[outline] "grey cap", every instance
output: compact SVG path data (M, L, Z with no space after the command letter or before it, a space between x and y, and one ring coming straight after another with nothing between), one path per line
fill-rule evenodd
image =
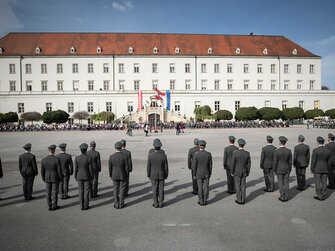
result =
M156 138L155 140L154 138L153 145L155 147L161 147L162 145L161 141L159 140L161 139Z
M303 135L299 135L298 138L298 140L303 141L301 142L305 141L305 137Z
M335 136L333 134L329 133L328 136L330 138L333 140L335 139Z
M199 144L199 139L197 138L194 139L194 144L197 145Z
M30 149L32 145L31 143L28 143L24 145L23 148L26 149Z
M206 141L204 140L199 140L199 145L202 146L206 146Z
M90 143L90 147L95 147L96 146L96 142L95 141L91 141Z
M242 146L244 146L246 143L247 142L243 139L238 139L238 144Z
M228 137L229 141L235 141L237 139L233 136L230 136Z
M279 139L280 142L286 143L288 140L285 136L280 136Z
M67 146L67 144L65 143L61 143L63 144L59 144L58 147L61 148L66 148Z
M114 146L116 149L121 149L122 147L122 146L121 142L116 142Z
M123 147L124 146L126 145L126 140L125 139L121 139L121 141L120 141Z
M48 149L53 150L55 150L57 146L54 144L53 144L49 146Z
M316 142L324 143L325 139L323 137L319 136L318 136L316 140L318 141Z
M274 139L272 136L268 135L266 138L266 140L271 141L275 140Z
M78 147L82 150L86 150L88 147L89 146L85 143L83 143Z

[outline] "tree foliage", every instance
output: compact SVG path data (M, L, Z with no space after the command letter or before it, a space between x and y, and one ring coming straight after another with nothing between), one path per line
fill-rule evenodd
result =
M89 118L90 116L88 112L86 111L80 111L75 113L74 113L72 117L74 119L85 120Z
M324 115L330 117L331 119L335 119L335 109L329 109L331 110L327 110Z
M36 112L25 112L27 113L23 113L20 117L21 120L26 121L30 121L32 122L37 121L41 121L42 119L42 115L40 113Z
M302 108L296 107L292 107L294 108L287 108L283 110L283 119L288 120L286 119L290 120L299 119L304 117L304 112Z
M205 119L211 119L211 110L210 106L206 105L204 106L198 107L194 109L194 112L196 116L196 119L199 121L203 121Z
M114 113L110 112L104 112L106 111L102 112L101 112L97 114L91 116L91 117L94 121L98 121L111 122L113 121L115 117Z
M310 110L307 110L304 115L305 119L312 119L316 117L323 116L324 114L323 110L319 109L314 109Z
M278 119L282 118L282 114L283 115L281 110L277 108L271 107L263 107L258 110L260 115L260 119L265 120L271 120Z
M47 124L56 123L63 123L67 122L70 115L66 112L62 110L58 110L56 111L52 111L44 112L42 116L43 122Z
M231 120L233 117L232 113L230 111L226 110L219 110L214 114L213 118L217 121L224 120Z
M259 119L260 115L257 108L253 106L254 107L244 107L240 108L236 111L235 118L236 120L240 120L244 121L249 120L255 120Z
M15 112L7 112L9 113L5 113L0 116L1 123L11 123L18 122L18 114Z

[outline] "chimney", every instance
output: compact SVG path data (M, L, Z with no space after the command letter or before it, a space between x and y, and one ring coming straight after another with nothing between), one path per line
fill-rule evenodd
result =
M253 32L252 33L251 31L250 36L253 36Z

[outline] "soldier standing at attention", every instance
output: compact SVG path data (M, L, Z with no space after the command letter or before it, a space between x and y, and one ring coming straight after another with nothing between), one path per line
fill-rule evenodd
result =
M200 139L196 138L194 140L194 147L190 148L188 154L188 169L192 171L192 162L194 155L198 150L199 152L199 140ZM198 193L197 181L194 177L194 176L191 171L192 178L192 182L193 190L192 194L197 195Z
M87 154L90 158L91 156L93 167L93 178L91 179L90 188L90 194L91 198L94 198L99 196L98 193L98 186L99 172L101 172L101 163L100 154L99 152L95 150L96 146L96 142L95 141L91 141L93 142L90 142L90 146L91 150L87 152Z
M60 152L61 153L56 156L60 159L61 167L61 172L62 174L60 184L60 190L61 198L62 200L70 198L68 194L69 186L70 175L74 174L73 173L73 164L72 157L71 155L66 153L66 150L67 144L63 143L58 146L60 148Z
M125 187L125 182L128 176L128 166L126 158L124 156L121 151L122 146L121 142L116 142L115 145L115 150L116 152L109 157L109 175L113 182L114 202L114 206L116 209L120 209L124 207Z
M152 185L153 197L153 207L158 208L162 208L164 203L164 190L165 180L168 176L168 163L167 156L161 150L162 142L158 139L153 140L154 151L148 155L147 168L147 176L151 181Z
M250 154L249 152L244 150L244 147L246 143L244 139L239 139L238 142L239 148L233 152L232 156L231 165L231 174L234 178L236 190L236 198L235 202L241 205L245 204L246 190L246 177L248 177L250 172L251 162L250 158Z
M329 133L328 136L328 141L329 143L324 146L330 150L332 154L331 161L331 166L329 170L328 177L328 179L329 183L327 188L331 189L335 189L335 144L334 139L335 141L335 137L333 134Z
M274 174L272 166L273 160L274 152L277 148L272 145L273 141L273 137L271 136L267 136L266 138L267 142L267 146L263 147L262 149L260 163L260 168L264 170L263 171L265 182L266 187L263 191L269 192L273 192L275 184L274 179Z
M90 182L93 177L93 167L92 160L87 154L87 150L88 146L85 142L79 146L81 153L80 155L75 158L75 179L77 180L79 189L79 200L81 208L81 210L87 210L90 208L89 205L90 183Z
M0 160L0 178L4 177L3 176L3 172L2 167L1 157ZM0 198L1 201L3 199L1 198Z
M36 159L35 155L31 154L31 148L32 144L28 143L22 147L25 149L25 153L20 155L19 158L19 169L20 173L23 178L23 189L24 197L26 201L36 198L32 196L34 179L38 174Z
M324 147L324 143L325 139L319 136L318 138L317 136L317 143L318 147L314 149L312 153L311 166L311 171L314 175L315 182L316 194L318 196L314 196L315 199L320 200L324 200L326 195L327 182L327 178L331 164L331 151L328 149Z
M297 190L298 190L302 191L306 189L306 168L308 167L310 160L310 150L309 146L303 143L305 139L304 135L299 135L298 138L298 142L299 144L294 148L293 163L293 164L296 169L297 185L298 185Z
M161 141L157 138L155 139L154 139L153 143L154 145L157 144L155 145L160 144L162 145ZM155 152L155 148L151 148L153 149L150 149L148 154ZM165 151L162 149L161 149L158 151L162 153L165 154Z
M238 150L238 149L234 144L234 143L236 139L234 136L230 136L228 137L229 141L229 146L228 146L224 149L223 162L224 169L226 170L227 178L228 193L230 194L234 194L235 192L234 178L233 177L231 174L231 170L230 165L233 151Z
M126 158L127 162L128 170L128 175L126 180L125 181L125 196L128 196L129 188L129 180L130 172L132 172L132 161L131 152L126 149L126 140L123 139L119 142L121 142L122 146L121 152L123 153L125 158Z
M41 160L41 175L43 180L46 184L46 198L48 206L48 210L50 211L54 211L60 208L61 207L57 205L58 199L59 182L62 180L61 165L60 159L54 155L56 147L57 146L53 144L48 147L48 149L49 155Z
M209 183L210 177L212 173L212 157L211 153L205 150L206 145L206 141L200 139L199 144L200 148L199 151L195 153L193 158L192 165L193 179L197 179L198 191L198 204L202 206L207 205L208 201L209 193Z
M286 141L287 143L287 138L283 136L279 137L280 144L280 148L274 151L273 167L274 171L277 176L278 180L280 195L279 200L285 203L288 199L289 183L289 178L292 167L292 155L291 150L285 147Z

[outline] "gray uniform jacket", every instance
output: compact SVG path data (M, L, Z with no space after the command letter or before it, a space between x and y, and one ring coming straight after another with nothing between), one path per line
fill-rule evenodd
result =
M300 145L295 146L294 151L293 164L294 166L299 168L302 167L306 167L309 165L310 159L310 150L309 146L303 143L299 144Z
M224 168L225 169L229 171L231 170L230 166L232 155L235 150L239 150L237 149L239 148L234 145L230 145L224 148L223 164Z
M128 176L129 175L128 170L129 170L126 158L125 157L121 152L116 152L110 156L109 159L109 175L111 179L117 181L121 180L125 180Z
M250 153L249 152L244 150L245 149L238 149L240 150L235 150L233 153L231 162L230 167L231 165L231 171L232 175L240 177L244 177L249 176L251 165Z
M155 149L153 148L151 149L150 149L148 154L155 152ZM160 148L159 152L165 154L165 151L161 149Z
M275 150L274 154L273 163L273 169L275 173L281 175L290 173L292 168L292 154L291 150L285 147L280 147L279 149Z
M61 172L63 176L69 176L73 174L73 165L72 156L69 154L65 153L61 153L56 156L57 157L60 159L61 167Z
M94 177L92 160L87 154L82 154L84 153L81 154L75 158L75 179L78 180L90 180Z
M35 155L31 154L30 152L26 152L26 153L20 155L19 158L19 169L22 176L36 176L38 175L38 171L37 166L36 159Z
M122 153L123 153L127 161L128 168L128 172L132 172L132 159L131 152L126 149L122 149L121 152Z
M161 152L157 151L159 152L154 152L150 154L149 153L147 164L147 177L151 179L152 180L158 179L159 180L167 179L168 175L168 163L167 156Z
M273 160L274 154L274 152L277 148L272 145L268 145L262 148L262 149L260 161L260 168L263 169L272 169Z
M324 146L326 147L326 148L330 150L332 154L331 159L332 166L335 166L335 142L330 142Z
M201 179L210 177L212 173L212 157L211 153L206 151L207 150L199 150L199 151L195 153L193 158L192 165L192 175L196 177L197 179L199 178Z
M331 167L331 151L325 147L321 146L319 146L313 150L311 164L311 172L314 173L321 174L325 174L329 172L329 168Z
M93 171L97 172L101 172L101 164L100 153L97 151L92 149L86 153L88 154L87 155L92 158L93 170Z
M188 169L192 169L192 162L194 155L198 150L199 152L199 146L195 146L191 148L190 147L188 154Z
M53 155L49 155L41 160L41 175L44 182L49 183L49 182L56 183L60 182L61 178L62 180L61 166L60 159L57 157Z

